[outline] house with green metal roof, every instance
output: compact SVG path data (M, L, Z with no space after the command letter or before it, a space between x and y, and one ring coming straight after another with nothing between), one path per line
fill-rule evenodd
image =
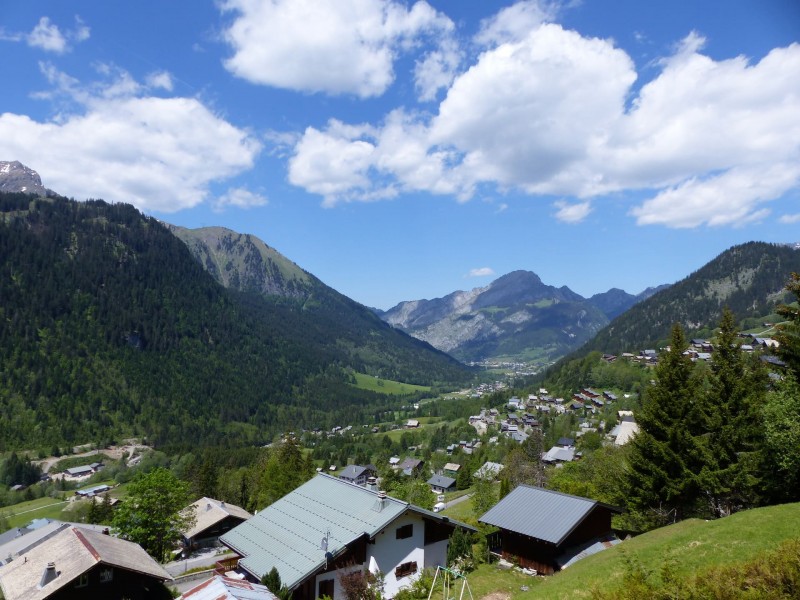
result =
M448 539L456 527L472 528L406 502L389 497L383 492L355 485L325 474L318 475L221 537L220 541L240 556L237 570L249 580L258 581L274 567L278 571L282 584L293 590L293 600L311 600L326 595L336 600L344 598L339 576L354 571L381 573L384 578L384 597L391 598L402 588L412 583L426 567L446 566Z

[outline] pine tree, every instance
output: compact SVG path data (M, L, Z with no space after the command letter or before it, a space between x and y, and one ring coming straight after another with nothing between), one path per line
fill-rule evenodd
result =
M760 428L759 409L763 401L766 380L759 363L746 358L740 349L733 313L726 307L723 314L713 356L712 376L708 397L708 446L707 461L700 473L699 480L703 492L715 516L726 516L737 509L756 503L756 491L759 481L758 472L759 458L757 452L760 445Z
M637 416L640 432L633 438L628 479L630 504L632 508L650 516L661 522L677 521L694 512L699 493L697 476L705 462L706 453L702 439L705 421L704 408L697 380L693 374L693 362L684 352L688 346L681 325L674 325L669 350L661 354L655 372L655 384L646 390L641 409Z
M778 332L775 337L780 344L778 354L793 372L796 378L800 379L800 307L793 305L780 305L776 312L786 319L786 323L779 325ZM792 273L790 282L785 286L787 290L795 295L796 301L800 304L800 273Z

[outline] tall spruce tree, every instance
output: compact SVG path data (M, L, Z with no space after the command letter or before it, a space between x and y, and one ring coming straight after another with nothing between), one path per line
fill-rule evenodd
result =
M800 305L800 273L792 273L791 278L786 286L787 290L794 294L796 301L798 305L780 305L776 312L785 318L786 322L779 325L776 337L780 344L778 351L779 355L793 372L796 379L800 379Z
M645 390L641 411L636 416L641 431L633 438L628 477L630 506L657 524L678 521L695 512L699 495L698 476L706 457L702 435L705 429L705 410L691 359L685 353L688 345L682 328L677 324L672 328L670 350L661 354L655 372L655 383Z
M766 385L766 376L759 361L742 354L733 314L727 307L723 314L713 356L712 373L708 395L707 412L708 426L706 462L700 473L699 480L702 492L715 516L726 516L738 509L756 504L759 485L759 449L761 445L760 409L763 404Z

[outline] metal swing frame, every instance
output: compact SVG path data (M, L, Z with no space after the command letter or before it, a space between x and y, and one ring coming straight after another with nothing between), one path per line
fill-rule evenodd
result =
M455 600L455 596L450 597L451 589L456 588L458 579L462 580L460 592L458 596L458 600L463 600L465 590L467 591L471 600L475 600L473 596L465 575L445 567L437 566L437 568L431 588L428 596L428 600L432 599L437 581L441 576L442 600Z

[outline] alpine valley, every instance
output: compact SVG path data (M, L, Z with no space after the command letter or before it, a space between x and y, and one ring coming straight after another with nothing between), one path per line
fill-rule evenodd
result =
M733 247L679 283L633 295L617 289L585 299L568 288L545 285L535 273L516 270L485 287L455 292L443 298L402 303L385 312L370 309L337 292L254 236L214 227L191 230L165 224L123 204L69 200L43 187L38 175L20 163L0 162L0 431L0 450L99 441L122 435L146 436L157 444L263 443L290 429L374 423L398 405L394 397L359 384L360 377L395 381L409 388L401 391L409 400L475 382L475 373L464 362L503 358L546 365L573 352L621 352L665 340L672 322L680 322L691 332L714 328L724 306L730 306L738 318L757 323L788 298L783 289L793 271L800 271L800 252L796 247L757 243Z

